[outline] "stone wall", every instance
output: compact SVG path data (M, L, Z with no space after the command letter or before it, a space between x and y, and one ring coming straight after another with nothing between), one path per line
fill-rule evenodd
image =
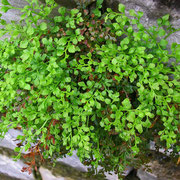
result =
M123 3L126 7L127 10L132 9L136 11L140 11L144 12L144 15L142 19L142 23L147 26L151 26L156 24L156 20L166 14L170 14L171 18L171 22L175 28L180 28L180 0L104 0L105 4L104 2L105 9L108 7L112 8L113 10L117 11L119 3ZM86 4L90 4L94 2L96 0L54 0L59 4L68 8L75 8L78 2L82 4L86 2ZM180 43L180 32L176 32L168 38L169 42L175 42Z

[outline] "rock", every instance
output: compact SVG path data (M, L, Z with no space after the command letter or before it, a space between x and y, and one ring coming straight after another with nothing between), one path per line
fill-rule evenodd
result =
M47 167L41 166L39 169L40 174L42 178L42 180L77 180L79 179L84 180L89 179L82 173L84 172L77 171L77 170L66 165L65 166L63 165L59 166L59 162L56 168L56 165L55 168L49 167L45 166Z
M161 153L156 152L152 152L152 156L150 161L146 164L145 164L137 171L137 175L140 179L141 180L179 180L180 174L180 166L176 165L172 159L165 155Z
M171 149L165 150L164 148L160 148L158 151L161 153L167 155L165 156L170 156L173 151L173 149ZM155 151L156 149L156 145L154 141L150 141L150 150L151 150ZM178 154L180 155L180 151Z
M123 3L126 7L126 10L133 9L136 11L140 11L144 12L144 16L141 19L141 23L147 27L149 27L153 25L156 25L156 20L164 15L169 14L170 14L171 18L171 22L175 28L180 28L180 1L178 0L107 0L107 7L109 7L116 11L118 11L118 5L119 3ZM173 42L180 43L180 31L173 34L167 39L170 43L170 44ZM166 4L168 3L162 3L166 1L171 1L172 6Z
M18 135L23 135L23 133L19 130L10 129L6 134L3 139L0 139L0 147L3 147L8 148L13 150L15 147L18 147L15 145L21 141L17 141L16 138ZM24 150L23 153L25 153Z
M11 21L16 21L20 20L20 14L21 14L19 10L11 9L6 12L8 13L2 13L3 15L2 14L2 19L5 19L9 24L10 22ZM21 8L28 4L26 1L20 0L15 0L17 1L12 0L8 0L8 1L11 5L16 7ZM2 5L1 2L0 5Z
M40 172L43 177L42 172L42 171L47 173L49 176L51 171L52 177L52 179L54 175L56 178L63 178L61 177L67 178L80 179L96 179L96 177L92 178L89 177L88 170L89 167L82 164L77 156L75 150L72 156L68 156L57 160L56 166L54 168L50 165L53 165L46 162L46 163L41 166L44 166L40 168ZM106 180L118 180L118 176L112 172L110 173L112 174L106 173L105 174ZM129 167L127 167L126 172L125 170L124 175L127 175L129 172L131 168ZM98 167L98 170L102 169L100 168L102 167ZM58 180L60 179L56 179ZM50 169L50 172L49 171Z
M57 159L57 162L64 163L67 165L72 167L78 170L83 172L87 172L88 171L88 167L83 165L80 161L77 155L76 156L76 152L74 151L72 156L65 156L67 157Z
M141 22L146 26L151 26L156 24L156 19L166 14L170 14L171 16L171 22L175 28L180 28L180 1L178 0L106 0L106 6L105 8L109 7L116 11L117 11L119 3L123 3L126 7L127 11L129 9L133 9L136 11L140 11L144 12L144 15ZM82 0L56 0L57 3L68 8L76 8L78 3L84 4L83 3L91 4L90 3L95 1L93 0L86 0L88 1ZM7 20L8 22L11 20L19 20L20 11L16 10L11 10L9 11L3 15L3 18ZM175 42L180 43L180 32L176 32L169 37L168 40L170 43ZM18 7L22 7L26 5L28 3L22 0L17 0L16 2L12 0L9 0L10 3ZM58 15L57 10L58 9L54 10L51 16L55 16ZM45 0L40 0L41 2Z
M1 174L0 172L0 179L3 180L21 180L21 179L13 177L11 177L6 174Z
M63 6L70 9L75 8L78 6L85 7L92 3L96 1L97 0L55 0L55 2L61 6ZM44 3L45 3L45 0L39 0Z
M59 176L57 177L52 174L51 171L43 167L39 167L41 168L39 169L42 179L43 180L68 180L66 179L70 180L72 178L66 178Z
M138 170L134 169L122 180L140 180L137 176L137 171Z
M56 163L54 167L52 166L52 162L51 162L47 160L43 163L39 169L40 174L42 178L42 180L76 180L80 179L82 180L89 179L88 177L87 168L80 163L79 159L74 155L73 156L65 158L59 159Z
M68 8L72 9L70 8L75 8L76 7L76 3L75 0L56 0L54 1L60 5L60 6L64 6L64 7ZM45 3L45 0L39 0L43 3Z
M149 172L143 170L143 168L141 168L137 171L137 175L140 179L141 180L157 180L157 176L156 176Z
M33 174L29 175L29 174L25 172L21 172L21 169L26 166L28 166L21 160L15 161L10 157L17 155L14 151L6 148L0 147L0 179L3 180L21 180L34 180L34 178Z

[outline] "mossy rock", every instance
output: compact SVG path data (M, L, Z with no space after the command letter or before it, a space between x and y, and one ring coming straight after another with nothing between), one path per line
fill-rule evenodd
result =
M97 0L55 0L55 2L61 6L63 6L70 9L75 8L80 5L81 6L87 6L92 3L96 1ZM45 3L45 0L39 0L44 3Z

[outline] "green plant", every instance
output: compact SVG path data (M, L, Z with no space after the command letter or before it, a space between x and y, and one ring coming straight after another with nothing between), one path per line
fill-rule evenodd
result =
M0 132L2 138L10 128L21 128L25 135L16 137L21 141L15 151L19 152L19 158L23 149L30 150L28 157L33 157L29 168L23 168L29 172L31 167L36 166L34 156L39 154L42 159L50 157L54 159L67 155L71 155L73 151L77 149L77 154L82 162L96 168L99 164L103 167L103 171L112 171L119 173L130 163L137 165L138 158L147 153L150 139L155 141L158 148L172 148L174 157L178 156L179 148L179 102L180 98L179 91L179 75L180 45L172 42L171 51L167 50L167 37L176 31L169 22L169 14L157 20L157 27L145 28L140 20L144 13L129 10L130 17L125 14L125 6L119 3L119 12L113 12L109 7L104 15L100 11L102 0L97 0L97 8L90 12L85 9L81 12L77 9L67 10L63 7L59 8L59 15L52 18L48 16L56 5L53 0L46 0L46 5L40 5L37 0L25 0L30 4L22 9L12 7L7 0L2 0L1 12L6 12L10 9L18 9L23 13L19 23L14 22L8 23L1 18L1 24L5 27L0 30L1 36L8 33L10 37L0 41L0 111L2 115L0 124L1 128ZM172 63L168 63L170 59L174 59Z

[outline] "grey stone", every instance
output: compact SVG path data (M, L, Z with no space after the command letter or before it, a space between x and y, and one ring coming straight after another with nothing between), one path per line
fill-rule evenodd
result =
M68 8L75 8L76 6L76 2L73 0L55 0L55 2L62 6L64 6ZM39 0L43 3L45 3L45 0Z
M39 167L41 168L39 169L42 179L43 180L67 180L67 178L61 177L63 176L59 176L57 177L52 174L51 171L43 167ZM69 179L68 177L69 180L71 179Z
M96 1L97 0L55 0L55 2L59 4L61 6L63 6L67 8L75 8L79 5L83 7L84 5L84 7L87 6L92 3ZM39 0L44 3L46 1L44 0Z
M21 179L13 177L11 177L6 174L1 174L0 172L0 179L3 180L21 180Z
M15 179L24 180L34 180L34 178L33 174L29 175L29 174L25 172L21 172L21 169L26 166L28 166L21 160L15 161L10 157L17 155L14 151L6 148L0 147L0 179L5 178L3 179L5 180L12 179L17 180ZM1 177L2 175L2 178Z
M141 168L137 170L137 176L142 180L179 180L180 174L180 166L176 165L174 161L170 158L162 153L159 153L155 151L152 151L151 157L148 163L144 164Z
M126 10L133 9L136 11L141 11L145 14L144 15L141 20L141 23L147 27L149 27L155 25L156 25L156 20L164 15L169 14L170 14L171 18L171 22L174 27L176 28L180 28L180 9L180 5L178 5L179 8L175 8L176 6L169 7L163 4L158 4L159 0L107 0L107 6L111 8L116 11L118 10L118 4L121 3L122 3L126 6ZM180 31L179 31L169 36L168 40L170 44L173 42L180 43ZM179 4L178 0L177 3Z
M157 180L157 176L153 175L153 174L143 170L143 168L140 168L139 170L138 168L137 175L140 179L141 180Z
M11 21L16 21L20 20L20 14L21 14L19 10L11 9L6 12L8 13L2 13L2 19L4 19L9 23ZM11 5L19 8L22 8L29 3L25 2L27 1L21 0L15 0L17 1L12 0L8 0L8 1ZM2 5L0 1L0 6Z
M65 163L65 164L70 166L82 172L88 172L88 168L89 168L88 166L84 166L80 161L77 155L76 156L76 152L75 150L72 156L68 156L57 160L57 162L60 162ZM112 172L110 173L112 174L106 173L105 172L106 179L109 180L118 180L118 176ZM126 176L131 171L132 167L127 167L126 170L125 170L123 175ZM101 168L99 165L98 170L102 169Z
M3 139L0 139L0 147L4 147L6 148L13 149L18 146L15 145L20 141L16 141L16 137L19 135L23 135L21 131L12 129L10 129L6 134Z

